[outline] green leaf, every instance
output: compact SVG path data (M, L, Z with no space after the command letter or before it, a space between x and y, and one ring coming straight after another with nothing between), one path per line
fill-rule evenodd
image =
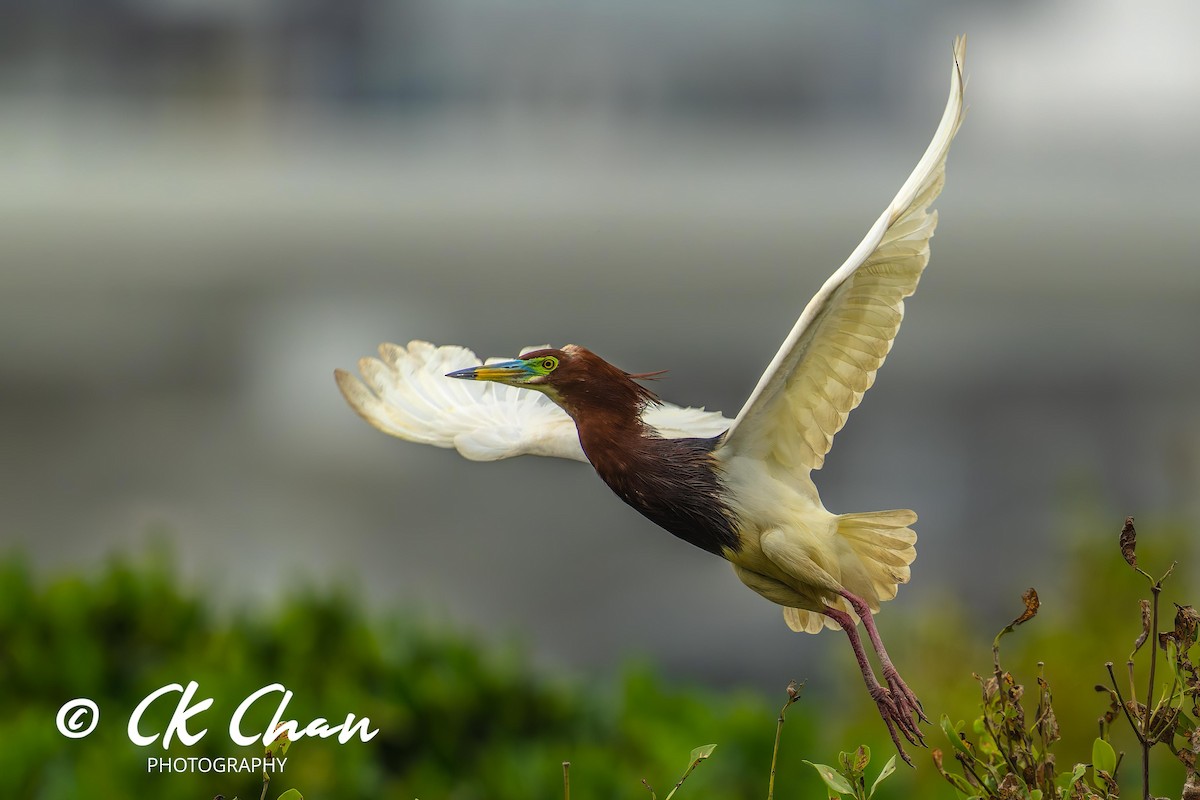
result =
M1115 772L1116 764L1116 754L1110 743L1098 737L1093 743L1092 758L1092 766L1094 771L1103 771L1111 776ZM1105 789L1107 785L1098 775L1093 775L1093 784L1100 789Z
M966 755L974 757L960 736L959 731L964 723L961 722L956 726L952 724L947 716L943 714L940 721L940 726L952 745L958 750Z
M816 770L824 782L831 790L840 794L853 794L853 788L846 779L832 768L823 764L819 764L804 760L802 763L808 764Z
M279 795L278 800L303 800L303 797L297 789L292 788Z
M276 758L285 756L291 746L291 741L286 731L281 731L277 737L265 748L265 752Z
M1171 671L1173 678L1181 683L1186 683L1179 670L1178 647L1176 643L1173 639L1167 639L1166 646L1167 655L1166 662Z
M690 756L690 762L694 764L710 757L717 746L717 744L710 744L698 747L692 750Z
M1086 764L1076 764L1071 773L1063 773L1058 776L1055 782L1056 787L1063 791L1067 790L1083 777L1086 770Z
M865 745L860 745L855 752L852 766L855 773L863 773L870 762L870 749Z
M885 765L872 785L868 794L868 798L872 797L878 785L895 771L896 759L896 755L893 755Z
M943 774L948 781L952 785L962 798L970 798L975 792L975 787L963 777L955 773L947 772Z

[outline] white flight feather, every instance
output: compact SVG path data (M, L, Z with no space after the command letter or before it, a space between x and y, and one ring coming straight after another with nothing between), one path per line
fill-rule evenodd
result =
M912 294L929 259L929 245L937 220L936 212L927 213L928 207L942 190L947 153L964 115L962 64L965 53L965 39L955 42L950 94L942 119L925 153L894 199L850 256L809 302L738 415L717 453L727 459L741 455L772 462L802 476L821 467L834 437L871 384L890 349L904 313L903 298Z
M340 369L335 372L337 383L348 403L364 419L379 430L402 439L456 450L469 460L490 461L526 454L566 458L586 462L573 420L542 393L491 382L446 379L446 373L483 364L469 349L455 346L438 347L422 341L412 341L406 348L391 343L379 346L380 358L362 358L358 364L362 380ZM726 431L732 422L716 412L665 404L647 407L642 419L665 438L714 437ZM506 359L491 358L487 364Z
M896 594L897 584L907 582L915 554L914 512L903 510L837 515L824 509L810 474L821 467L834 437L870 386L889 351L903 317L903 299L914 292L927 261L937 213L927 211L942 189L947 151L964 116L962 64L966 40L955 42L950 92L945 112L927 150L899 192L846 262L829 278L805 308L715 453L722 462L725 483L739 522L741 549L728 556L741 580L766 598L785 606L784 618L793 630L812 633L837 624L823 612L829 605L855 614L840 592L846 590L864 600L872 610Z

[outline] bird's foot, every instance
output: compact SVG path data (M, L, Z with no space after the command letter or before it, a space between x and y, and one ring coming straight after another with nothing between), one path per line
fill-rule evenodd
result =
M908 740L912 742L911 736L904 727L905 719L900 717L893 702L890 691L882 686L878 686L870 692L878 707L882 718L888 729L892 741L900 757L911 767L915 766L912 760L904 749L897 731L897 724Z
M907 712L907 700L897 703L897 696L890 690L880 685L870 691L871 696L875 701L881 716L887 727L891 738L901 758L910 766L915 766L901 743L900 737L901 733L909 743L921 747L925 747L925 741L914 720L911 712Z
M924 711L921 703L912 691L902 679L896 669L888 663L884 665L883 674L898 712L907 717L916 716L917 720L928 723L930 722Z

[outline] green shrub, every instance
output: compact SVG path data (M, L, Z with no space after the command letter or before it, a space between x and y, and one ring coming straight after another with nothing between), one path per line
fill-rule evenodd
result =
M270 796L294 785L309 799L535 800L562 797L562 762L569 761L573 799L648 797L643 779L664 797L688 764L688 753L706 741L720 745L676 796L679 800L766 797L779 701L748 690L716 690L667 682L651 666L629 665L614 676L554 675L533 667L519 646L482 644L475 637L409 613L368 613L351 592L339 589L292 588L267 609L237 607L184 587L170 559L154 551L137 558L115 557L101 571L37 579L19 555L0 559L0 798L259 796L262 780L254 775L146 773L147 758L178 755L198 758L260 755L261 747L242 748L229 741L225 727L244 696L277 681L294 692L287 716L301 720L367 716L380 733L370 741L297 740ZM1059 764L1093 763L1098 717L1111 710L1094 685L1111 683L1104 662L1124 663L1144 588L1114 554L1114 528L1102 520L1080 524L1072 545L1062 550L1028 555L1055 579L1042 587L1044 604L1036 623L1006 640L1006 663L1018 675L1036 675L1053 687L1061 740L1054 743ZM825 634L807 645L829 663L780 664L780 679L810 678L809 691L789 716L779 749L774 795L819 798L828 787L803 760L839 764L838 752L852 742L876 753L877 767L894 751L842 636ZM980 716L980 687L971 670L991 664L990 632L1004 622L977 611L971 614L961 602L933 602L906 616L891 608L880 618L893 657L934 719L974 720ZM127 716L147 693L170 683L199 682L199 696L215 698L203 719L211 731L196 745L138 748L126 736ZM916 770L901 766L873 794L876 799L955 797L925 751L915 751ZM1184 526L1155 521L1156 535L1140 547L1146 564L1190 563L1194 543ZM74 697L92 697L102 709L100 724L89 738L63 738L53 724L60 704ZM1185 767L1167 751L1156 756L1152 790L1177 796ZM1103 735L1115 752L1141 755L1135 734L1117 725ZM1169 604L1191 595L1190 572L1177 570L1161 602ZM1116 772L1123 789L1130 795L1140 780L1130 755ZM146 717L146 730L163 728L175 702L159 702ZM245 728L263 730L271 717L267 701L256 706ZM1014 583L1032 580L1025 569L1013 567ZM842 764L855 779L856 755ZM1160 661L1160 680L1170 680L1167 661Z
M262 747L241 747L228 740L227 722L242 698L276 681L295 693L286 714L304 723L320 715L339 723L347 712L368 717L380 733L368 742L306 739L294 742L284 774L272 779L272 795L294 785L308 798L444 798L494 800L561 797L561 762L571 761L575 800L642 795L641 780L670 789L698 742L721 741L721 754L687 785L687 799L756 795L765 783L774 714L762 697L742 691L728 694L667 685L651 668L632 666L605 683L549 676L532 667L516 646L484 647L471 637L403 614L370 615L345 591L294 590L271 613L217 613L208 599L184 590L169 560L154 555L137 561L118 557L92 578L70 575L39 583L17 556L0 562L0 739L0 798L133 797L211 798L216 795L258 797L262 779L254 775L146 773L148 757L218 757L262 755ZM126 736L127 718L142 698L162 685L198 681L198 698L214 697L214 705L189 729L210 731L193 747L135 747ZM91 697L101 709L100 725L87 739L69 740L53 724L60 704L79 696ZM152 705L141 727L145 733L163 729L179 696ZM275 703L264 700L248 716L244 731L265 730ZM812 744L798 729L789 744L796 753ZM798 758L788 774L797 783Z

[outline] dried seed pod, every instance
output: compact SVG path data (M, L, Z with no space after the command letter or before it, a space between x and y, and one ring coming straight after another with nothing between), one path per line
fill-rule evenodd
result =
M1137 559L1135 550L1136 546L1136 531L1133 524L1134 520L1133 516L1128 516L1125 520L1124 525L1120 533L1119 540L1121 553L1125 561L1133 568L1137 568Z
M1131 659L1145 643L1151 631L1152 617L1151 605L1149 601L1141 598L1140 603L1142 622L1142 632L1136 640Z
M1196 643L1198 627L1200 627L1200 614L1191 606L1177 606L1177 613L1175 619L1175 634L1176 642L1181 651L1187 651Z
M1022 624L1035 616L1039 610L1040 604L1040 600L1035 589L1032 586L1023 593L1022 598L1025 608L1022 614L1011 623L1012 627Z

